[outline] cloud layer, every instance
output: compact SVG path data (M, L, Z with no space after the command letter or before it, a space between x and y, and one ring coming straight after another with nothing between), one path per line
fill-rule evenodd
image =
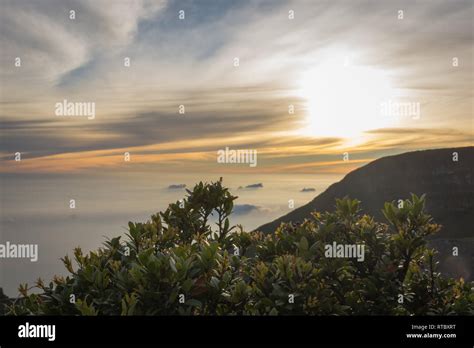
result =
M215 150L229 146L258 149L260 171L310 171L324 168L331 171L346 170L348 164L340 162L341 153L349 151L362 161L390 151L397 152L410 149L472 144L472 114L472 20L473 6L472 1L400 1L385 3L378 1L244 1L240 2L186 1L122 1L112 4L108 1L2 1L0 14L1 48L0 64L1 88L2 171L41 171L72 170L123 165L123 151L132 152L134 164L150 165L185 166L213 170ZM421 103L422 116L419 120L401 119L393 128L373 129L356 139L345 139L341 136L312 137L303 132L308 114L308 102L299 92L301 79L311 70L328 61L342 67L346 63L379 69L387 74L397 97ZM54 103L63 99L96 102L96 120L58 118L54 116ZM21 152L25 160L20 166L12 160L14 152ZM178 19L179 10L185 10L185 20ZM15 67L15 57L21 57L21 67ZM287 113L290 103L296 109L294 114ZM185 114L179 114L179 105L185 106ZM288 17L290 9L296 15L292 21ZM123 66L126 58L130 59L130 67ZM70 19L70 10L75 11L75 19ZM403 9L403 20L396 18ZM453 68L453 57L460 64ZM240 171L239 166L226 169Z

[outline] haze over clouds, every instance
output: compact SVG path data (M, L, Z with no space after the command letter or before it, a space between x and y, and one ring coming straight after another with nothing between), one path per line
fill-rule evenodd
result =
M377 1L246 1L232 2L192 1L120 1L111 6L109 1L2 1L0 14L1 46L1 172L60 172L119 167L123 170L147 170L151 168L174 171L184 167L207 172L242 172L250 169L238 166L222 168L215 166L215 150L226 147L258 149L259 163L253 172L344 172L380 156L415 149L472 144L472 84L472 23L473 5L471 1L403 1L388 3ZM328 80L344 70L345 64L369 72L368 80L381 77L391 93L382 99L418 102L421 109L421 118L400 117L392 123L369 119L357 107L352 115L343 108L338 120L328 121L332 116L318 113L320 98L343 105L358 97L357 91L332 95L317 95L319 85L305 85L304 81L318 79L320 67L328 71ZM96 119L59 118L54 115L54 103L64 100L96 102ZM353 121L363 126L357 134L348 135L342 130L351 128ZM123 154L130 151L134 167L123 168ZM15 151L23 154L21 166L13 161ZM351 163L342 162L342 154L347 151L351 154ZM14 66L15 57L22 57L21 69ZM68 19L70 9L76 10L76 20ZM178 20L178 10L185 10L185 20ZM288 10L295 10L295 20L288 20ZM131 57L131 67L124 67L124 57ZM404 20L397 19L398 9L404 9ZM458 57L459 67L452 67L452 57ZM186 114L180 115L177 108L185 104ZM234 57L239 57L240 67L233 67ZM289 104L294 105L295 114L288 114ZM332 122L329 128L321 126L324 122ZM318 128L329 130L320 134Z

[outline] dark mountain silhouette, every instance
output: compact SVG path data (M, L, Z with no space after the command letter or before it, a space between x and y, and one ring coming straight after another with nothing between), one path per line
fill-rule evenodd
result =
M383 157L349 173L339 182L334 184L307 204L290 212L286 215L262 226L257 229L268 233L272 232L283 222L300 222L309 217L312 211L334 211L335 199L346 196L359 199L362 203L363 212L374 216L383 221L382 209L384 202L409 198L411 192L418 195L426 194L427 204L427 210L443 228L437 237L464 237L473 236L474 200L473 170L474 164L474 147L465 147L411 152L393 156ZM458 162L453 161L453 152L458 152Z
M286 215L256 229L270 234L283 222L300 222L309 217L312 211L334 211L335 199L346 196L359 199L362 203L362 212L372 215L379 221L385 221L380 207L387 201L396 201L410 197L410 192L419 195L426 194L426 209L442 228L431 243L440 250L442 258L452 258L452 245L459 246L460 257L455 259L462 262L449 261L455 265L449 267L448 273L460 274L467 278L471 278L474 267L474 187L473 183L474 153L474 147L465 147L419 151L384 157L372 162L347 174L341 181L334 184L307 204L290 212ZM457 153L458 161L453 161L454 153Z

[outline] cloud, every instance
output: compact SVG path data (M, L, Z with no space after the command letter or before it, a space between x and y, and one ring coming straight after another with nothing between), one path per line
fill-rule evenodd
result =
M10 158L15 151L27 153L29 159L52 158L74 168L100 165L91 155L118 156L121 150L135 151L134 160L148 163L157 160L184 166L183 158L213 159L208 153L238 143L245 147L259 149L259 171L300 170L311 171L316 162L329 163L336 160L317 156L339 154L344 149L355 150L338 137L319 138L303 137L298 131L308 113L306 102L298 93L299 81L310 70L327 60L342 63L348 55L353 64L371 66L386 72L398 92L405 97L422 103L422 117L416 125L421 129L472 129L472 73L472 38L471 21L473 6L471 1L458 1L454 4L434 0L422 5L408 0L390 4L373 1L329 2L296 1L208 2L121 1L111 5L109 1L49 1L33 2L5 0L1 2L0 21L1 38L0 75L5 86L1 98L2 158ZM414 146L432 146L416 134L399 134L373 131L357 151L372 159L374 151L407 148L403 141L415 140ZM94 122L54 118L54 103L63 99L97 102L97 116ZM438 144L463 145L470 134L465 130L463 134L431 138ZM403 120L399 128L415 129L413 121ZM178 9L186 10L186 19L181 21L176 18ZM14 68L13 61L16 56L22 57L22 68ZM459 58L460 66L456 69L450 64L454 55ZM123 57L131 57L131 67L124 68ZM177 111L179 105L186 105L186 115L180 115ZM71 9L76 10L76 20L72 21L67 17ZM295 10L295 20L288 20L288 9ZM288 115L289 103L296 107L295 115ZM406 17L399 21L396 16L401 7ZM239 68L233 66L234 57L241 59ZM77 166L70 156L83 158ZM101 163L120 163L119 157Z
M150 145L212 137L217 138L221 137L229 139L238 134L252 133L256 128L264 131L266 127L271 127L271 118L276 123L285 121L283 116L273 117L269 114L264 112L253 115L239 114L235 110L226 117L217 117L214 112L204 113L200 112L194 113L190 112L183 116L171 113L149 112L122 119L100 120L100 113L95 120L65 118L67 117L35 120L22 120L4 119L0 121L0 126L7 131L0 140L3 150L10 153L18 151L30 153L30 158L63 153L110 149L131 148ZM258 147L262 140L247 142L247 146L253 148ZM228 140L223 140L220 146L229 146ZM218 147L207 146L208 151L215 151Z
M244 187L241 186L237 189L258 189L263 188L263 184L261 183L254 183L256 184L251 184Z
M54 0L37 2L11 1L2 1L0 15L0 29L3 33L1 41L3 54L1 56L2 76L6 76L10 82L7 96L17 88L28 88L42 86L43 90L59 85L64 87L75 79L88 74L88 70L107 55L115 55L132 42L140 21L154 15L166 5L164 1L120 1L111 6L110 2L89 0L83 1L64 1ZM20 69L13 67L14 57L22 58L22 65ZM75 19L70 19L70 11L75 11ZM92 73L101 73L92 69Z
M260 211L260 207L250 204L243 204L239 205L235 205L233 210L233 214L238 215L246 215L251 213Z
M367 141L359 147L360 152L369 150L374 151L385 149L397 149L400 153L408 150L427 149L458 146L467 146L472 145L473 135L468 128L464 131L451 128L405 128L402 127L398 128L389 128L372 130L366 133L377 136Z
M317 190L314 188L304 188L299 192L314 192Z
M173 190L179 189L183 189L186 188L186 184L172 184L168 186L168 189Z

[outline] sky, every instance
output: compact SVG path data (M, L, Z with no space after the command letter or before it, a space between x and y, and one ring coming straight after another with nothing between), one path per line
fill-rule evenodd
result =
M236 173L344 173L381 156L419 149L473 145L473 1L115 1L0 1L1 90L0 107L1 126L0 173L67 173L111 171ZM258 153L258 166L218 165L216 152L227 147L234 149L255 149ZM55 114L56 103L64 101L95 103L95 118L61 116ZM413 106L410 112L384 111L383 105ZM130 152L130 161L124 161L124 152ZM21 161L15 161L16 152L21 152ZM130 58L130 67L124 64L126 58Z

